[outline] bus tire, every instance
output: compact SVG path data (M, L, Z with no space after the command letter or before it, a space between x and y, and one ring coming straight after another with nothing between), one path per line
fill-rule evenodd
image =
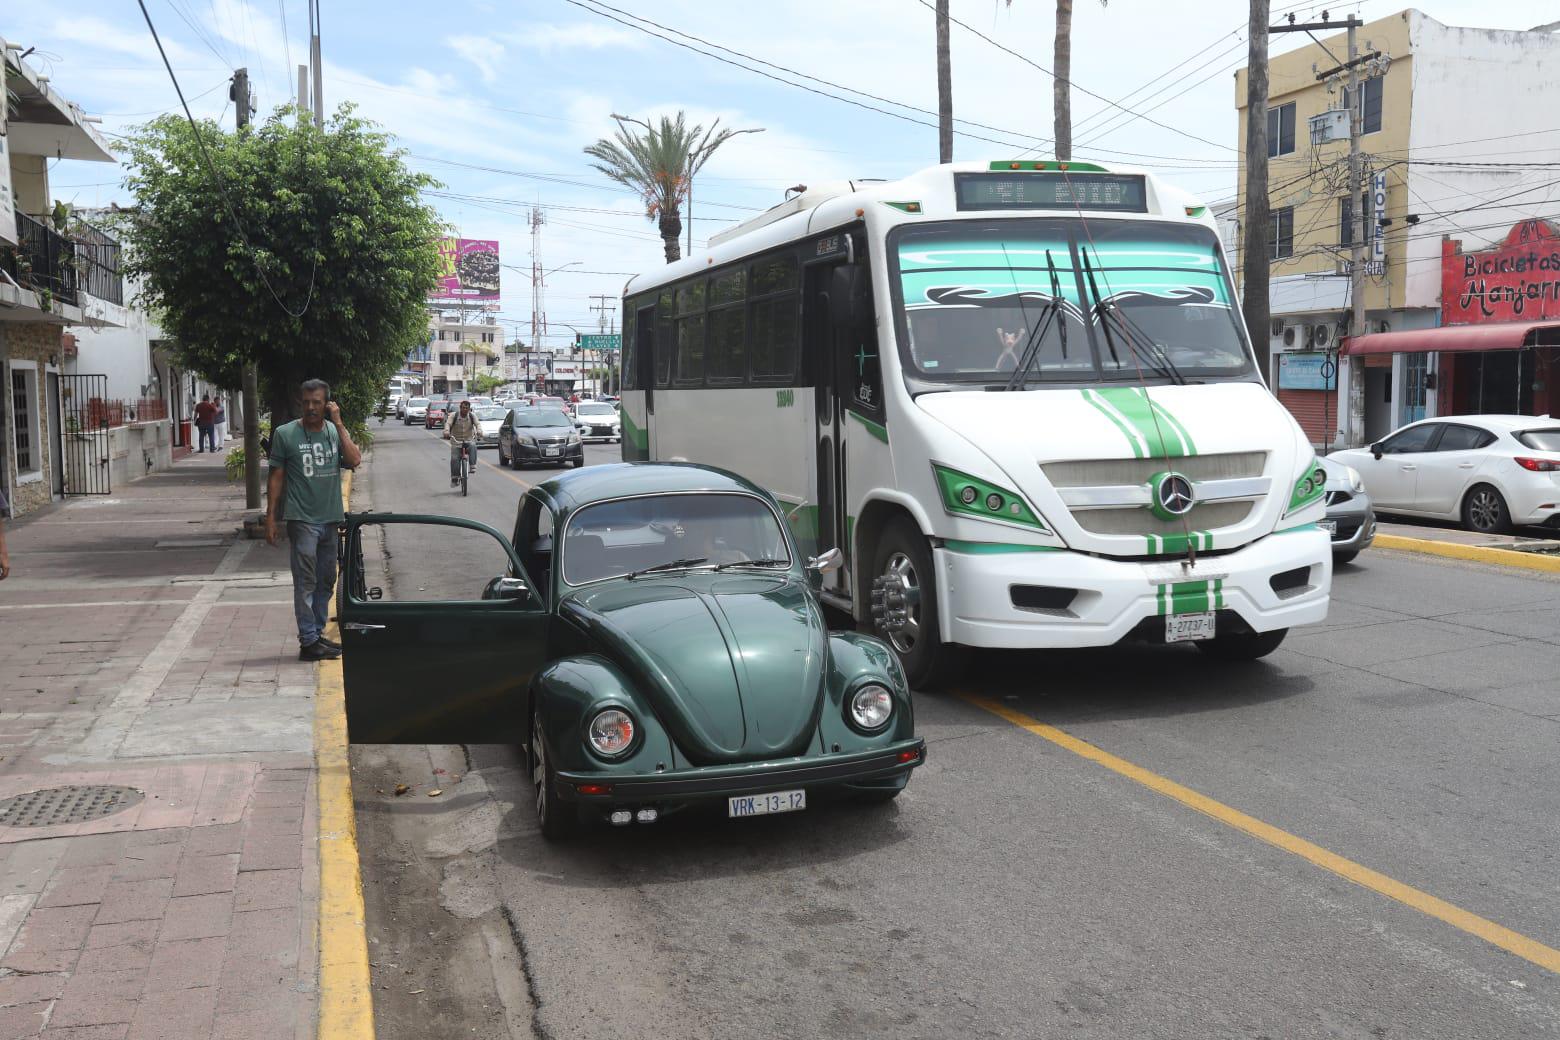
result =
M957 669L958 648L941 642L933 560L928 541L908 518L900 517L888 523L873 549L869 580L892 574L904 585L911 604L909 625L898 633L873 632L890 644L904 669L910 686L917 689L935 689L948 681Z

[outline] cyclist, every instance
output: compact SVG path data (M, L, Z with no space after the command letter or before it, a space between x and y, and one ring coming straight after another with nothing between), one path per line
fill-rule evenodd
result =
M480 427L476 416L472 413L469 400L462 399L457 410L450 412L445 422L443 439L450 441L450 466L451 486L458 486L460 474L460 449L463 444L468 447L469 475L473 477L477 462Z

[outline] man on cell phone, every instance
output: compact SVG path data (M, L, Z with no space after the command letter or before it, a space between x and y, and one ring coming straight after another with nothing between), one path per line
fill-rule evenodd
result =
M338 565L336 525L344 520L340 467L356 468L362 456L342 423L338 405L329 399L329 385L314 378L302 384L302 417L277 428L272 435L270 449L269 503L264 526L267 543L276 545L278 520L284 520L291 549L290 562L301 660L314 661L340 657L340 647L322 635L328 617Z
M468 446L469 472L473 476L477 464L478 444L480 429L477 419L471 410L469 399L462 399L457 410L450 413L445 422L443 438L450 441L450 470L452 487L459 484L460 449L463 444Z

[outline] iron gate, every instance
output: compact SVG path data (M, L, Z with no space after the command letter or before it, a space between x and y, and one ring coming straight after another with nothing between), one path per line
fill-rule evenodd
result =
M68 495L110 494L111 426L117 425L115 411L118 402L107 401L107 375L60 375L60 403L63 420L63 494Z

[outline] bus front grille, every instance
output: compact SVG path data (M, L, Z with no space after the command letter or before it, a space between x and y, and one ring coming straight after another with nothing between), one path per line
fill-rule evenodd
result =
M1246 452L1165 458L1075 460L1041 463L1041 470L1055 489L1105 489L1147 485L1154 476L1169 470L1183 474L1194 482L1261 478L1266 464L1267 452ZM1110 505L1103 508L1071 508L1071 517L1087 533L1103 536L1168 536L1193 531L1213 531L1242 524L1260 504L1260 498L1197 502L1186 516L1165 521L1155 516L1146 505Z

